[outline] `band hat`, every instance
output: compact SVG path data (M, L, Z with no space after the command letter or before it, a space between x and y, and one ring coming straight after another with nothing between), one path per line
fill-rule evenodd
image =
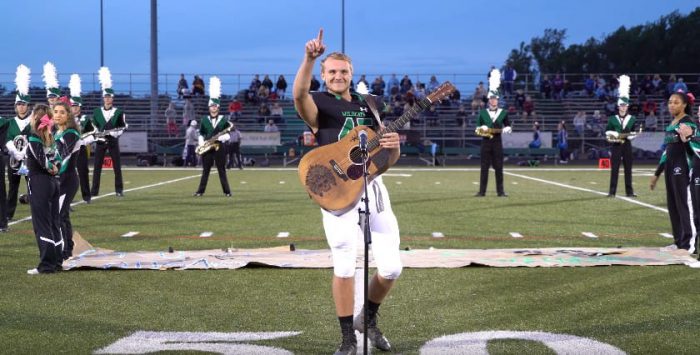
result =
M42 77L45 84L46 93L46 97L58 97L61 95L61 91L59 87L57 76L56 68L53 63L47 62L43 67L43 72Z
M488 98L500 98L499 87L500 87L501 79L501 74L499 70L498 69L494 69L490 72L489 81L489 85Z
M209 87L209 97L210 95L208 106L220 106L221 102L220 103L221 89L221 81L218 77L214 76L210 78Z
M81 80L79 74L72 74L69 81L70 101L70 106L82 106L81 89Z
M112 82L111 73L108 67L101 67L98 71L98 78L101 86L102 92L102 97L109 96L114 97L114 92L112 88Z
M630 99L630 94L629 94L631 83L630 77L626 75L621 75L618 80L619 80L618 94L617 106L625 106L629 105Z
M15 81L17 93L15 99L15 104L20 103L28 104L31 100L31 96L29 94L30 74L30 70L26 65L20 64L16 70L16 74Z

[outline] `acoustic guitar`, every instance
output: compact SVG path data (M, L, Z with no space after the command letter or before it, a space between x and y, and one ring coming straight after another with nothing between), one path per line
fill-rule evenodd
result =
M300 181L313 200L326 210L335 211L343 211L355 205L360 198L363 191L363 177L362 154L359 148L359 133L364 130L367 134L367 146L368 158L367 165L368 177L370 181L388 170L390 166L390 151L380 147L379 141L384 133L396 132L422 111L450 95L456 89L451 83L445 82L433 92L420 101L400 117L377 132L366 126L357 126L346 134L342 139L337 142L319 147L306 154L300 161L298 170Z

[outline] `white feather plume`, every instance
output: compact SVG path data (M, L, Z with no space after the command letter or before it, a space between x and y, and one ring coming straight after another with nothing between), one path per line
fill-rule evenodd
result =
M26 65L20 64L16 70L16 75L15 82L18 93L24 96L28 95L29 91L30 77L30 70Z
M70 77L69 85L70 95L72 97L80 97L81 93L81 80L78 74L72 74Z
M367 85L363 82L359 82L356 86L356 92L360 94L366 95L370 93L369 92Z
M58 88L59 86L57 75L56 68L53 63L47 62L43 67L43 73L42 77L45 84L45 88Z
M629 95L631 82L630 77L626 75L621 75L619 78L619 86L618 90L619 96L620 98L624 97L627 98L631 97Z
M210 78L209 89L209 94L210 98L220 98L221 94L221 81L218 77L214 76Z
M101 67L98 71L98 77L101 87L103 91L108 88L112 88L112 82L111 73L108 67Z
M499 70L497 69L493 69L490 74L489 81L489 92L498 92L501 82L501 74Z

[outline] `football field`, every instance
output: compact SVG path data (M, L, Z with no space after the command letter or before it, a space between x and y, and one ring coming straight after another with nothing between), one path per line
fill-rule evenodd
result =
M71 354L157 351L262 352L267 353L330 354L341 341L330 291L331 269L283 269L252 267L235 270L165 271L74 270L50 275L28 276L25 271L36 266L38 253L27 206L20 205L8 233L0 235L0 353L67 353ZM489 354L550 354L558 352L540 339L570 339L572 353L589 353L604 348L635 354L700 353L700 270L678 265L556 268L508 268L406 269L380 310L379 325L399 354L437 353L430 343L439 337L454 335L455 353L460 353L459 340L481 332L503 331L485 344ZM462 249L584 247L664 247L673 241L659 235L671 232L662 178L654 192L648 189L652 166L635 168L634 183L638 199L607 198L609 171L594 169L506 168L505 185L509 198L496 197L492 171L486 198L472 197L478 188L479 169L393 168L384 177L401 231L401 249ZM74 229L93 246L120 251L157 251L272 247L294 243L297 249L327 249L319 210L300 185L295 169L264 169L230 170L228 176L234 197L224 198L216 173L211 175L205 196L193 198L201 169L125 169L125 198L114 198L112 170L103 171L102 194L89 205L76 203L72 217ZM132 238L120 237L127 232L139 232ZM617 190L624 192L623 172ZM201 232L212 232L212 237L200 238ZM279 232L289 232L288 238L277 238ZM593 233L597 238L586 237L581 233ZM432 237L438 231L444 238Z

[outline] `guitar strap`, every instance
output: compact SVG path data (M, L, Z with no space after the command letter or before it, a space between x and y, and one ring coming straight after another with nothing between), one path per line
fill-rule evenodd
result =
M370 95L362 95L370 109L380 126L382 125L381 119L377 107L376 102L374 97Z

